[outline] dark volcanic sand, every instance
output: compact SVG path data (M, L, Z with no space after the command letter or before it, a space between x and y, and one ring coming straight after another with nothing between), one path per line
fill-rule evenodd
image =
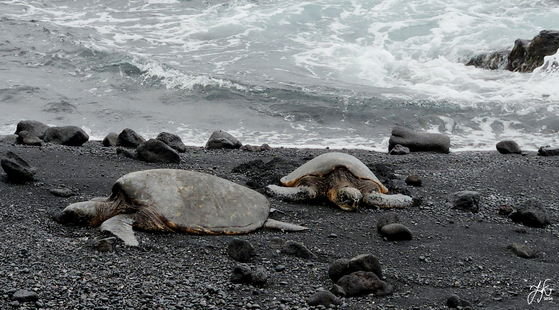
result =
M414 240L404 242L385 242L376 232L376 220L387 211L362 208L356 212L345 212L326 202L304 203L289 203L270 198L273 207L284 212L272 214L273 218L308 226L310 231L297 233L263 230L239 236L208 236L136 232L141 246L131 249L118 243L114 253L100 253L92 247L93 240L103 237L98 228L62 226L50 217L71 203L109 194L113 182L125 173L145 169L168 167L206 172L243 184L261 186L310 159L329 150L279 149L258 153L235 150L206 151L200 148L189 148L178 165L150 164L117 156L114 148L105 148L94 140L81 147L46 146L42 147L14 146L0 143L0 155L12 150L38 169L37 182L20 185L0 181L0 310L18 307L9 297L18 289L34 291L39 295L39 302L22 303L21 307L55 309L309 309L305 300L320 288L330 289L332 283L327 273L330 264L340 258L350 258L360 254L373 253L382 264L386 280L394 285L396 294L386 297L367 296L344 299L340 309L444 309L447 298L454 293L482 309L559 309L559 295L554 290L551 301L535 302L529 306L526 300L531 286L548 279L547 284L556 290L559 286L559 232L558 225L559 157L540 157L533 153L525 155L502 155L495 152L476 152L445 154L418 154L399 156L356 150L347 150L373 169L382 181L393 176L387 187L407 190L412 197L424 199L421 206L396 211L402 222L413 231ZM263 287L230 283L231 272L236 263L226 255L227 244L234 238L248 239L256 248L258 256L251 264L265 268L271 277ZM525 227L497 214L501 204L516 206L529 197L539 199L549 210L553 224L544 229ZM473 190L481 192L481 211L475 214L451 209L445 203L447 194L461 190ZM280 254L281 241L300 241L316 254L316 258L304 259ZM537 258L527 259L518 257L506 248L513 242L525 244L538 252ZM69 198L54 197L48 190L65 185L78 194ZM423 188L406 187L402 179L411 174L419 174L423 180ZM277 265L286 266L284 271L276 271ZM516 232L523 227L527 233Z

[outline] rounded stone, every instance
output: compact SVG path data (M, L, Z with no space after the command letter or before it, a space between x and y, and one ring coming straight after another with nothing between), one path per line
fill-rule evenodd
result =
M420 176L418 175L410 175L406 178L405 182L406 184L411 186L418 187L422 186L422 180Z
M256 251L250 242L240 239L236 238L231 240L227 248L227 252L229 256L236 261L243 263L250 262L256 255Z
M392 241L408 241L413 239L412 231L402 224L398 223L392 223L394 224L389 224L382 227L380 231L381 235L383 235L387 240Z

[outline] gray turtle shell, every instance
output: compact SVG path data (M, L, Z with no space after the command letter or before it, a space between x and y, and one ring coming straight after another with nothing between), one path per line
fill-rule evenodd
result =
M373 181L379 185L382 193L386 193L388 191L370 169L357 158L349 154L337 152L330 152L318 156L302 165L286 176L280 179L282 184L289 187L294 186L297 181L301 178L308 175L317 176L321 177L341 167L345 168L355 176L360 179Z
M268 218L270 207L268 200L260 193L227 180L214 176L198 172L174 169L158 169L134 172L123 176L114 184L110 200L123 199L125 203L137 207L148 207L159 216L161 220L174 230L195 233L226 234L232 234L248 232L261 228Z

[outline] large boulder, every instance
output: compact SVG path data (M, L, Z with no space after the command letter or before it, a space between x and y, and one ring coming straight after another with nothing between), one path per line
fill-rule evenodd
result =
M118 134L114 132L110 132L103 140L102 142L103 146L108 147L113 147L117 145L118 135Z
M171 133L166 132L162 132L155 138L163 142L178 152L183 153L187 152L186 151L186 147L179 136Z
M32 120L21 120L17 125L15 134L20 135L18 134L22 131L26 131L31 134L41 139L42 139L46 131L49 127L49 126L40 122Z
M559 31L543 30L530 41L526 40L516 40L515 45L509 55L509 61L507 67L508 70L512 71L527 72L531 72L536 68L543 65L544 61L544 57L555 54L559 48Z
M146 141L143 137L130 128L126 128L118 135L116 143L116 146L129 147L137 148L141 143L142 143Z
M82 129L76 126L63 126L61 127L51 127L46 130L43 139L44 142L48 142L53 143L70 146L80 146L89 140L89 135Z
M220 130L212 133L205 146L206 149L237 149L241 147L242 143L237 139L230 134L224 131Z
M148 162L157 163L180 163L181 159L179 154L173 149L166 144L158 140L154 139L151 139L143 143L138 146L136 152L136 157L140 160Z
M511 140L505 140L498 142L496 145L496 149L502 154L520 154L523 152L522 151L520 147L515 141Z
M393 128L391 136L389 140L389 152L397 145L399 144L408 148L412 152L428 152L449 153L450 145L450 138L446 135L438 133L419 133L409 129L399 126Z

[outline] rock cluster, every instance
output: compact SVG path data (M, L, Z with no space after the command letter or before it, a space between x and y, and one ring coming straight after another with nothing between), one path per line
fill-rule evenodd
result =
M52 143L70 146L80 146L89 140L89 135L82 129L76 126L51 127L38 121L28 120L18 122L15 133L18 137L17 141L21 144L36 146L40 146L43 142L48 143Z
M377 258L370 254L363 254L350 259L340 259L331 264L328 271L329 276L335 283L331 292L341 296L351 297L372 294L379 296L389 295L393 293L393 286L382 280L382 270L379 262Z
M478 55L472 58L466 65L470 65L481 68L494 70L497 69L504 69L517 72L531 72L536 68L542 66L544 62L544 57L555 54L559 48L559 31L547 30L543 30L531 40L517 39L514 43L514 47L509 51L505 50L491 53Z

